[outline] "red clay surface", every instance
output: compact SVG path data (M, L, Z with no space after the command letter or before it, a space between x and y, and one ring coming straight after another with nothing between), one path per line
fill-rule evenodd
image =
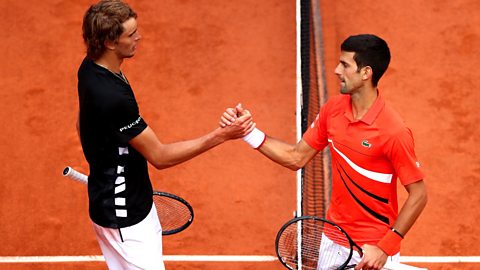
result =
M404 242L401 253L408 256L480 256L478 220L480 191L476 187L480 174L478 113L475 106L480 100L480 92L475 90L480 42L480 3L474 0L436 1L391 1L378 2L363 0L354 2L321 0L328 93L333 95L338 93L338 83L332 72L338 59L338 46L347 35L369 32L383 37L389 42L393 56L391 67L380 84L383 94L402 115L414 132L418 156L423 163L430 196L429 205ZM1 127L0 210L0 256L100 255L88 218L86 187L62 178L63 166L70 165L86 173L87 169L75 130L77 110L76 72L85 52L81 39L81 21L84 12L93 1L68 1L52 0L38 1L33 5L24 1L2 0L0 6L3 11L0 29L4 36L0 44L3 60L0 66ZM131 0L131 4L139 15L139 30L143 37L136 56L126 61L123 68L135 90L141 113L164 143L201 136L216 127L220 115L226 107L241 102L252 111L258 126L272 136L295 143L295 1L165 0L161 1ZM195 208L196 218L192 226L180 234L164 238L165 255L274 255L274 238L281 225L291 217L295 207L295 173L274 164L240 142L226 143L198 158L171 169L151 172L155 188L175 193L187 199ZM283 269L280 263L196 263L166 262L167 269ZM0 269L107 269L102 263L63 263L59 264L0 264ZM416 264L434 269L476 269L480 264Z

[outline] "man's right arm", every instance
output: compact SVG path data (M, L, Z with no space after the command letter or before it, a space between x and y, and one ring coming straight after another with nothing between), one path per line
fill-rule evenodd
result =
M285 167L295 171L305 166L319 151L311 147L302 139L297 144L293 145L284 142L274 138L268 136L263 144L258 150L264 155L273 161Z
M166 144L162 143L151 128L147 126L141 133L129 141L129 144L145 157L145 159L157 169L164 169L181 163L193 158L218 145L228 140L240 138L251 132L255 125L251 120L251 116L246 115L239 118L238 122L226 128L218 128L207 134L198 138L189 140Z
M268 136L256 128L252 133L248 134L249 139L244 138L245 141L252 147L260 151L265 156L277 163L285 167L295 171L305 166L319 151L310 146L302 139L298 143L293 145ZM246 114L251 115L249 111L243 108L241 104L239 104L234 108L230 108L225 111L220 120L220 126L225 128L235 123L242 115Z

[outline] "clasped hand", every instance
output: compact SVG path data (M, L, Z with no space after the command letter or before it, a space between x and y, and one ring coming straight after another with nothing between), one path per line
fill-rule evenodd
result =
M253 121L251 113L247 110L243 108L241 104L237 104L234 108L227 108L223 114L221 115L219 125L222 129L226 129L231 139L235 139L243 137L248 134L254 129L256 125Z

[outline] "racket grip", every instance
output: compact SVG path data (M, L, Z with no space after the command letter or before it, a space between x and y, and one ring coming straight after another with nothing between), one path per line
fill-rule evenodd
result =
M80 182L86 184L88 183L88 176L84 174L79 172L68 166L63 170L63 176L68 177L72 179Z

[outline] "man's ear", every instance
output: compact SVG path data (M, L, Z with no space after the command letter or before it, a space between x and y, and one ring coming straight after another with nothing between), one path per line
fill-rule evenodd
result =
M363 80L367 80L371 79L373 75L373 71L371 67L369 66L365 66L367 67L363 67L361 71L362 73L362 78Z
M116 46L116 41L106 40L105 39L104 45L106 49L110 50L114 50Z

